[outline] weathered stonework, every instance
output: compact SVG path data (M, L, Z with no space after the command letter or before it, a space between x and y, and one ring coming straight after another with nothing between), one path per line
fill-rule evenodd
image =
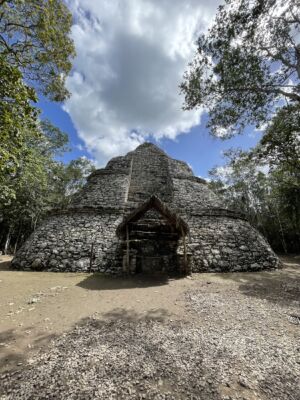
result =
M97 170L91 174L85 186L74 198L68 209L64 211L52 211L31 236L17 253L12 264L13 268L58 271L99 271L112 274L142 272L182 272L253 271L276 268L279 264L278 259L266 241L257 230L253 228L241 214L227 209L226 205L207 186L203 179L195 177L186 163L169 158L166 154L153 144L145 143L123 157L117 157L111 160L104 169Z

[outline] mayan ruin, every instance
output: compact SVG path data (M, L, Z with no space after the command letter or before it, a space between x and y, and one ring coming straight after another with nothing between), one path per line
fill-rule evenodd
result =
M300 0L0 0L0 400L300 400Z
M126 155L111 159L105 168L97 170L89 176L87 183L81 192L75 195L67 210L53 210L16 254L12 264L12 268L55 271L97 271L112 274L147 272L178 272L184 274L196 272L256 271L266 269L275 269L278 265L278 258L260 233L249 224L243 215L236 211L227 209L225 204L208 188L205 180L194 176L192 171L185 162L172 159L156 146L150 143L145 143Z

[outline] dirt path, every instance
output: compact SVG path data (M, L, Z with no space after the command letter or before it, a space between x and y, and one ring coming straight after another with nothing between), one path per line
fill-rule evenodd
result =
M71 329L82 320L96 313L102 318L129 316L137 315L160 319L169 318L184 318L184 311L183 302L180 295L195 284L195 281L187 278L177 280L173 279L165 280L159 277L145 280L138 277L125 279L104 277L96 274L72 273L25 272L8 270L9 257L2 256L2 266L0 273L0 372L17 366L50 341L54 337Z
M206 399L242 400L300 399L300 257L284 258L285 269L272 272L213 274L196 274L191 278L175 279L135 277L131 278L110 278L95 274L86 274L8 271L9 258L1 256L0 261L0 372L10 372L4 375L5 393L0 399L59 398L90 399ZM45 383L36 391L35 382Z

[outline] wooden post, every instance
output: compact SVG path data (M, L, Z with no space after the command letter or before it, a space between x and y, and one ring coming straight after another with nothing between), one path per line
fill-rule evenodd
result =
M186 275L187 271L187 261L186 244L186 236L184 231L182 227L181 228L181 233L183 238L184 256L184 271L183 271Z
M130 260L129 253L129 233L128 224L126 224L126 260L127 268L127 272L129 272L129 264Z
M92 242L90 256L90 265L89 272L93 271L92 270L93 263L94 253L94 242Z
M187 260L186 245L186 238L185 233L183 237L184 251L184 267L185 271L183 272L187 273Z

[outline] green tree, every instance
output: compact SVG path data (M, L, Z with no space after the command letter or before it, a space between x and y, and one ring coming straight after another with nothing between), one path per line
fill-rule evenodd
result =
M38 128L38 113L37 109L33 107L31 103L36 101L35 91L24 84L21 74L17 68L8 64L4 58L0 55L0 68L1 72L0 79L0 202L7 200L14 196L15 192L7 186L6 182L15 175L21 158L25 151L28 139L37 140L41 137Z
M284 166L285 170L289 171L294 178L296 186L299 186L300 172L300 108L294 105L290 105L281 108L268 126L260 142L257 153L261 160L266 159L272 169L280 166Z
M299 41L300 27L300 9L298 0L225 0L225 5L219 7L213 26L206 35L201 35L198 40L198 52L185 75L181 88L185 96L185 109L192 109L203 105L208 110L210 117L209 126L214 135L225 138L241 132L246 124L253 124L258 127L263 123L269 120L275 109L282 106L285 101L294 104L294 107L300 108L300 45Z
M52 190L48 197L51 207L62 208L66 207L72 199L73 195L83 187L86 182L86 177L92 173L95 169L94 165L90 160L85 157L79 157L79 158L72 160L67 164L56 162L55 165L52 165Z
M94 165L90 160L85 157L80 157L70 161L65 167L64 193L64 197L71 197L83 187L86 182L86 177L92 173L96 169Z
M290 105L282 108L272 120L255 151L259 161L268 164L272 181L272 195L276 198L277 204L277 218L281 218L284 222L284 228L288 237L290 242L300 243L300 111L298 107Z
M75 191L80 189L83 185L87 176L93 171L94 167L90 160L83 158L72 160L68 165L56 160L66 149L68 140L67 135L52 125L48 120L39 125L40 134L37 139L27 134L26 141L26 146L19 160L18 166L14 174L6 175L5 185L9 191L14 193L14 197L0 202L0 244L5 252L14 251L35 228L36 224L43 218L50 209L66 207Z
M65 87L65 80L70 71L72 66L71 61L75 54L73 42L69 35L72 22L72 17L63 0L0 0L0 53L7 61L10 66L18 68L21 72L28 83L33 83L41 92L52 100L59 101L63 100L68 96L68 92Z
M72 17L63 0L0 0L0 167L0 244L7 252L13 242L15 249L34 228L36 224L51 207L67 205L69 200L68 187L80 187L88 170L88 162L73 161L74 167L56 161L67 149L68 136L48 121L39 121L39 110L33 105L37 101L36 90L56 101L67 99L68 93L65 87L65 79L71 69L71 61L75 54L73 42L69 36L72 21Z
M250 221L255 225L259 225L259 215L262 211L264 207L264 191L266 188L266 178L264 165L258 163L257 158L251 153L231 149L223 154L227 160L227 164L223 167L215 167L210 172L210 176L214 179L210 184L213 190L217 191L225 197L229 208L236 208L245 213Z
M251 223L257 227L269 240L275 250L296 252L300 251L300 183L299 154L300 136L296 134L300 128L289 120L282 126L285 111L283 108L274 119L259 143L256 147L246 152L235 150L226 152L227 164L223 167L214 168L210 173L213 179L210 184L213 189L223 196L229 208L242 210L247 216Z

